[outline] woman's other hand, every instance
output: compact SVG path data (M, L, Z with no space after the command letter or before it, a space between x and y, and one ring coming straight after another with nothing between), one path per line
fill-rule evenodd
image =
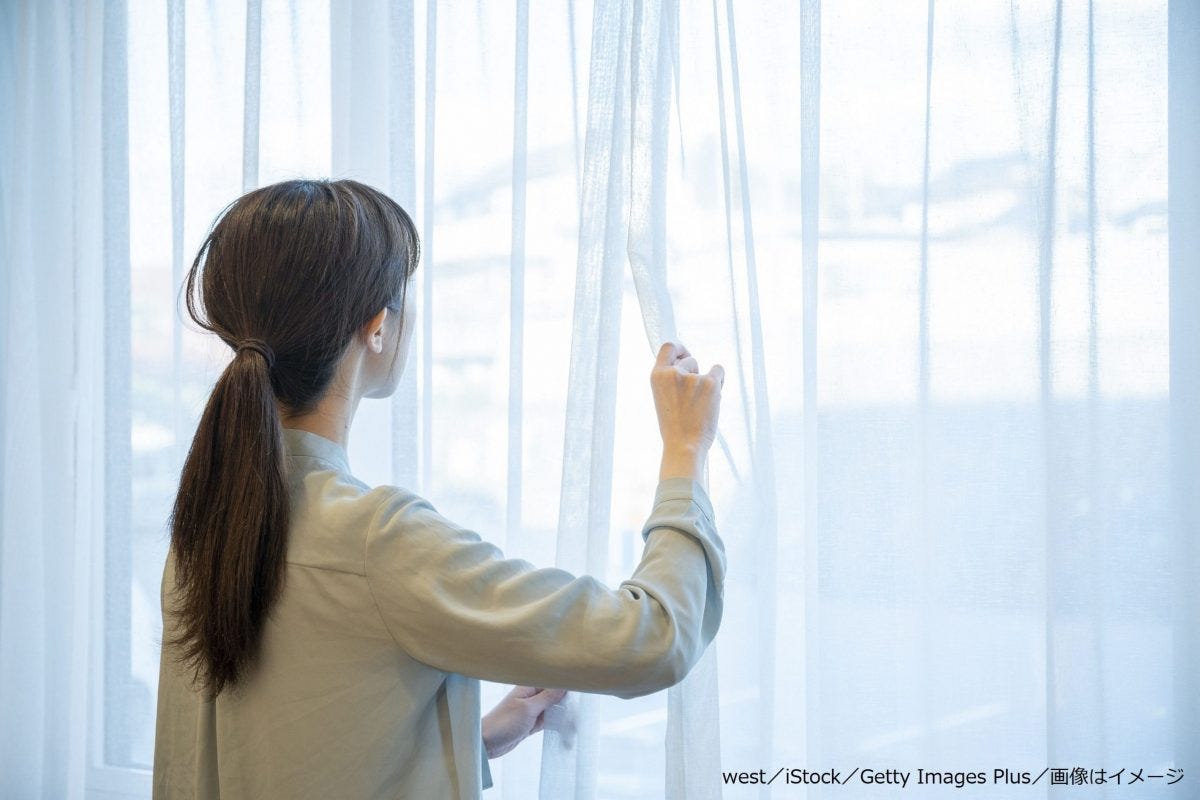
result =
M481 720L483 740L488 759L497 758L507 753L528 736L543 729L545 709L565 698L566 691L561 689L541 689L517 685Z

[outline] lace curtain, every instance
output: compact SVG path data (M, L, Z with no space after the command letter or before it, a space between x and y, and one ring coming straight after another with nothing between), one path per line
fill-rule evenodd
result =
M491 765L499 798L831 796L879 790L861 783L870 770L911 770L906 797L942 796L916 769L987 779L981 797L1072 790L1010 783L1051 768L1170 773L1200 764L1196 670L1200 605L1192 588L1200 578L1200 10L1180 0L990 0L977 2L567 0L564 2L9 2L0 6L0 794L24 797L148 796L159 632L157 588L166 546L165 523L181 459L227 349L183 323L181 279L212 217L242 190L297 175L355 177L391 192L423 230L414 356L394 398L360 405L349 449L354 472L369 483L398 483L430 498L511 556L589 573L615 586L637 564L660 452L647 376L653 353L666 338L727 369L719 439L709 456L707 484L728 547L727 611L720 636L685 682L663 694L627 701L575 693L550 716L544 733ZM859 788L798 786L803 770L836 770ZM1111 780L1093 796L1125 796ZM507 688L485 685L485 706Z

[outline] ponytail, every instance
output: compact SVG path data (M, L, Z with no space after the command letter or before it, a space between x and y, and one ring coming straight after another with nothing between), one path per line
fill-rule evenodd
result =
M244 343L219 380L203 413L184 467L172 517L172 543L176 556L177 585L181 630L174 643L213 697L238 680L254 657L268 612L283 586L289 503L283 460L282 426L270 381L271 354L260 342Z

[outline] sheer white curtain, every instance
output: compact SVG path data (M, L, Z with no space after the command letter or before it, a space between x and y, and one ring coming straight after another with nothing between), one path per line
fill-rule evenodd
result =
M550 717L546 733L492 764L495 797L528 798L855 796L885 789L861 784L866 770L912 770L905 796L942 796L914 771L985 774L968 796L1075 793L1078 787L996 785L996 768L1036 778L1047 768L1127 771L1087 796L1125 797L1134 770L1152 787L1199 763L1200 473L1200 9L1179 0L997 0L986 2L575 0L559 3L128 1L0 4L0 438L0 795L20 797L147 796L158 644L157 590L175 481L198 414L228 351L185 325L176 300L182 276L214 214L245 189L300 174L359 178L385 189L416 216L424 243L413 359L394 399L361 405L350 445L351 464L363 480L409 485L512 555L620 582L635 565L657 473L658 442L647 378L653 350L668 337L727 369L719 438L706 477L730 559L723 630L691 676L667 693L631 701L575 694ZM799 769L854 774L851 787L796 787ZM770 789L722 776L764 770ZM485 684L485 706L506 689Z

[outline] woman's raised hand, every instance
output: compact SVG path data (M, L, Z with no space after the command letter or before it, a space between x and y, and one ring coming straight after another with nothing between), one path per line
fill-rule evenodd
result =
M660 348L650 378L663 445L663 457L660 480L672 477L687 477L698 481L703 463L716 435L724 370L720 364L714 364L707 373L700 373L698 362L682 344L668 341Z

